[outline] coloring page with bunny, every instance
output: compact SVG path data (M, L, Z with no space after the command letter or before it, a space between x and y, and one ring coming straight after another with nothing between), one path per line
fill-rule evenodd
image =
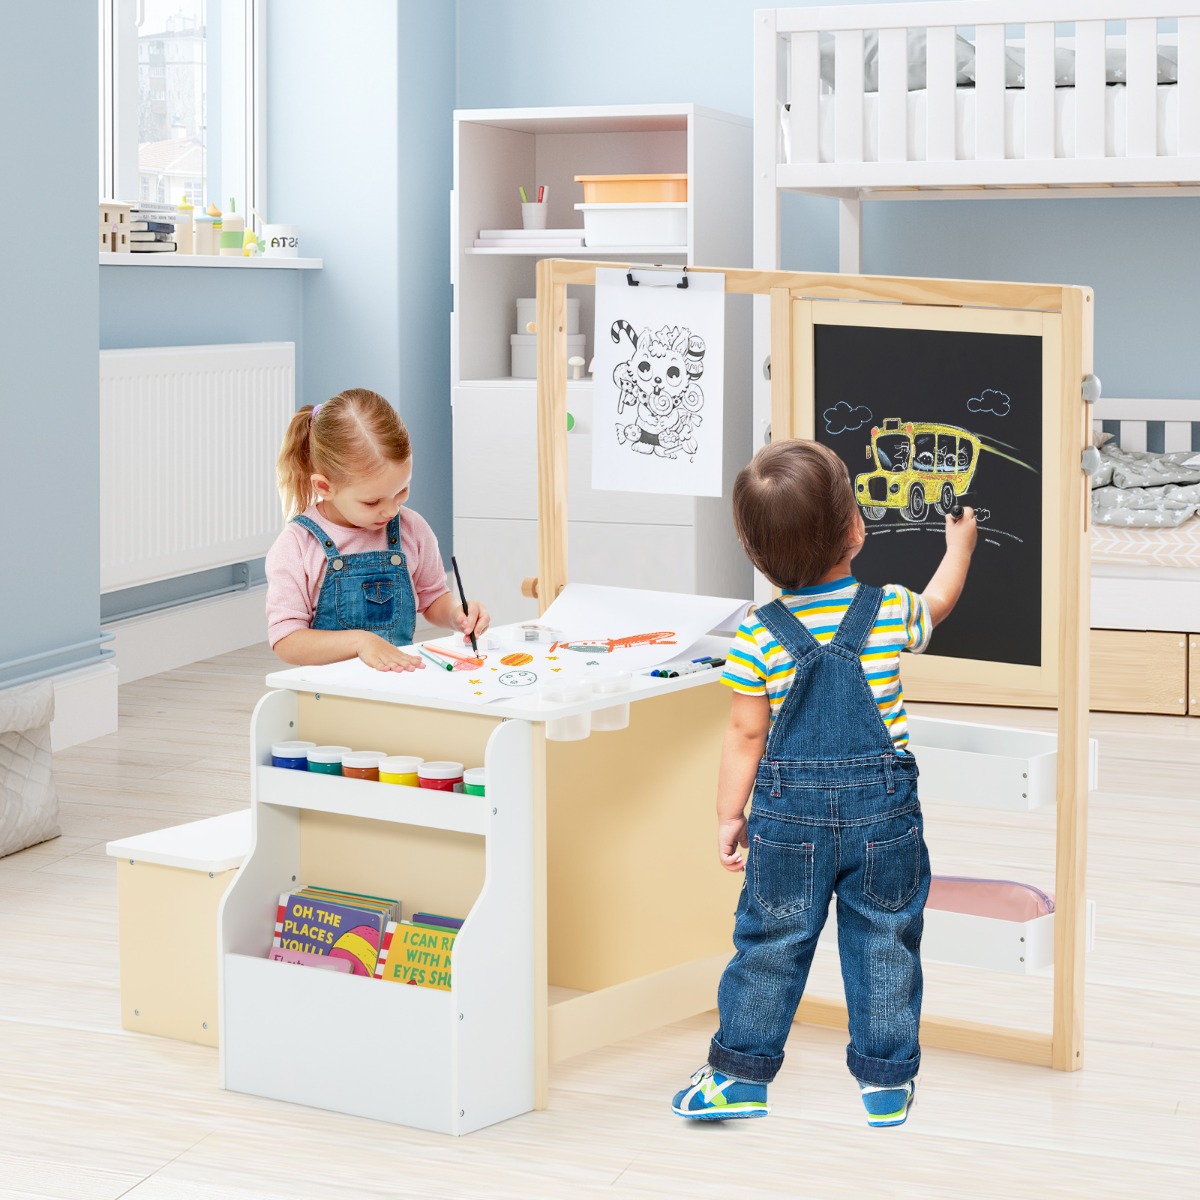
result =
M725 291L722 273L686 274L687 288L676 286L685 272L662 271L663 284L648 280L658 272L642 272L639 284L631 285L627 271L597 269L595 295L592 485L595 489L696 496L721 496L722 480Z

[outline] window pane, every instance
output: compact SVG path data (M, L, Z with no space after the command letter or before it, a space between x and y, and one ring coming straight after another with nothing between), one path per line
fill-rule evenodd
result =
M139 192L142 197L176 204L186 199L198 204L207 191L207 83L208 79L207 0L144 0L144 18L138 33L138 156Z

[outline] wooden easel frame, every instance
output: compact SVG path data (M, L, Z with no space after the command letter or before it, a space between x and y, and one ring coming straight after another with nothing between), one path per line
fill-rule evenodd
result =
M1090 440L1090 415L1081 393L1082 380L1092 371L1092 292L1081 287L724 269L725 292L769 297L770 318L772 425L775 438L812 434L815 398L812 387L812 302L830 300L947 309L977 309L1042 315L1052 326L1057 346L1052 377L1044 377L1044 423L1057 422L1043 461L1043 475L1062 527L1057 532L1057 559L1044 584L1057 592L1051 645L1057 657L1031 684L1022 680L985 696L954 681L929 681L920 692L927 699L1038 705L1058 708L1055 943L1052 1030L1047 1034L942 1017L922 1018L923 1043L1067 1070L1082 1067L1088 759L1087 719L1089 615L1087 529L1089 506L1088 481L1079 459ZM643 269L637 264L548 259L537 264L538 595L542 612L567 582L567 402L566 287L595 285L597 268ZM807 998L800 1007L800 1019L841 1028L846 1023L842 1004ZM691 273L721 269L688 267Z

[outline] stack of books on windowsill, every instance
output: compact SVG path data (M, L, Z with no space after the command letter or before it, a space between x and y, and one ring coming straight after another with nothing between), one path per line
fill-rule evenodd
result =
M474 241L474 248L485 248L582 247L584 243L584 230L580 228L562 229L481 229L479 236Z
M130 216L129 250L134 253L176 252L175 229L180 219L177 206L144 201L133 206Z

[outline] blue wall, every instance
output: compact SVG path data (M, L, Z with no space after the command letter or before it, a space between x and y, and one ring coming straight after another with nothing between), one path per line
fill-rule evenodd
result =
M1084 284L1096 292L1096 368L1108 396L1200 397L1200 367L1193 349L1195 315L1200 309L1200 199L880 202L864 206L864 272ZM763 0L612 0L608 3L566 5L549 0L459 0L458 92L460 108L690 101L752 117L752 13ZM837 203L820 198L790 195L783 199L783 268L825 271L837 270Z
M451 185L451 116L454 100L454 5L359 0L335 21L325 0L289 0L285 11L273 8L268 26L268 218L299 224L305 252L325 259L325 268L306 282L303 299L305 402L316 402L356 385L377 390L393 403L410 429L414 448L413 506L429 520L449 557L451 532L449 361L449 193Z
M61 654L62 648L99 637L98 410L97 186L98 154L94 108L98 88L96 4L77 4L69 19L55 23L52 73L47 73L47 23L40 5L6 5L0 48L0 110L5 112L0 187L0 210L7 214L0 306L0 452L3 456L7 538L0 605L0 686L31 671L87 665L100 657L98 645ZM52 209L52 237L29 237L21 219L38 196ZM31 654L41 656L25 666L6 666Z

